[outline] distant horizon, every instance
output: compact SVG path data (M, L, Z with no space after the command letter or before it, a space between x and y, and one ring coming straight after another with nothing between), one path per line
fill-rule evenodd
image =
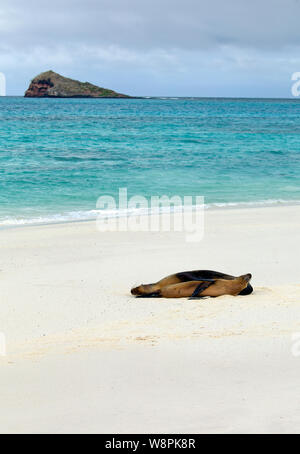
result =
M166 89L167 94L159 94L153 93L153 87L151 88L152 93L142 94L138 93L136 88L132 89L128 82L124 88L124 83L119 83L116 79L116 75L114 75L112 82L106 81L100 81L93 77L87 78L86 75L81 75L71 74L65 71L54 71L60 74L71 79L90 83L97 86L102 87L126 94L133 97L149 97L153 98L158 97L166 97L170 98L174 97L185 98L209 98L256 99L299 99L292 95L292 91L293 82L291 79L292 73L288 74L286 81L286 85L282 91L280 89L278 94L268 92L271 90L266 90L266 94L263 93L261 89L254 92L253 88L250 90L246 88L243 89L242 83L229 92L227 94L228 88L216 85L207 89L208 94L202 95L198 93L193 93L183 94L184 87L178 88L178 94L170 93L170 88ZM31 80L39 74L46 71L42 71L34 73L28 78L24 80L15 82L15 75L13 74L1 71L6 75L6 97L22 97L29 86ZM300 72L300 63L297 71L293 72ZM238 91L238 93L234 93L231 91ZM14 87L17 83L18 88Z
M52 99L56 100L61 99L74 99L78 100L83 99L93 99L97 100L104 99L108 100L110 99L124 101L124 100L145 99L175 99L173 100L180 99L223 99L252 100L277 100L296 101L300 101L300 98L294 97L292 95L289 97L276 97L240 96L203 96L165 95L156 95L152 96L148 95L130 95L129 93L130 98L118 98L100 97L96 98L86 97L47 97L25 98L24 94L22 95L12 95L0 96L0 98L14 98L37 99Z
M94 85L117 91L133 97L149 97L153 98L164 97L170 98L174 97L185 98L212 98L251 99L300 99L297 97L293 96L291 91L293 83L291 79L292 72L286 82L285 94L268 94L258 93L248 93L247 95L248 90L245 90L246 94L242 93L236 94L226 93L226 89L218 86L214 86L216 94L213 89L206 90L210 93L204 95L191 93L187 94L182 93L183 88L179 89L177 94L172 93L167 89L168 93L164 94L149 93L143 94L138 93L137 91L128 86L124 89L122 84L118 84L115 80L111 83L107 82L103 83L91 78L90 79L85 76L81 77L66 75L63 71L58 73L68 78L84 82L88 82ZM34 74L24 82L18 84L23 87L17 89L11 86L10 75L6 73L4 73L6 77L6 97L23 97L25 92L28 88L31 80L39 73Z

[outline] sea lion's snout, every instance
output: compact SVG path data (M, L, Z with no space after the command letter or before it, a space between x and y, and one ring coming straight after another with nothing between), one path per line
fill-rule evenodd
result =
M250 273L243 275L242 277L245 281L246 282L248 283L251 279L252 278L252 274Z

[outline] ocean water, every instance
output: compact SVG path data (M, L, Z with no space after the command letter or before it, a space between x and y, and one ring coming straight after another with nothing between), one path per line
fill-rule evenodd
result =
M105 194L117 197L119 188L127 188L129 197L136 194L148 197L155 195L204 196L207 206L300 203L300 101L294 100L233 99L120 99L25 99L17 98L0 98L0 226L94 218L97 198Z

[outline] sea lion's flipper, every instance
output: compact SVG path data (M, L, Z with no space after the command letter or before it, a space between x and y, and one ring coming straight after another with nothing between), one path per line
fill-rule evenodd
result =
M161 297L161 296L160 292L152 292L152 293L137 295L136 298L156 298Z
M131 289L131 294L135 296L145 295L150 295L157 292L161 288L156 284L143 284L139 286Z
M253 286L252 288L251 284L248 283L247 287L240 292L239 295L248 295L252 293L253 291Z
M199 284L196 288L192 294L189 298L189 300L194 299L199 299L204 297L199 296L200 294L215 282L215 280L211 279L209 280L207 280L200 283Z

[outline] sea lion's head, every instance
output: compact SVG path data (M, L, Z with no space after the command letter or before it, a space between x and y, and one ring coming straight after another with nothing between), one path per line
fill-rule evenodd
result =
M239 277L243 280L241 281L244 281L248 284L252 278L252 274L251 273L247 273L249 274L242 275Z
M244 295L252 293L253 290L250 284L249 283L252 278L252 274L251 273L247 273L247 274L242 275L237 278L236 279L237 286L239 289L238 295L239 294L240 294Z

